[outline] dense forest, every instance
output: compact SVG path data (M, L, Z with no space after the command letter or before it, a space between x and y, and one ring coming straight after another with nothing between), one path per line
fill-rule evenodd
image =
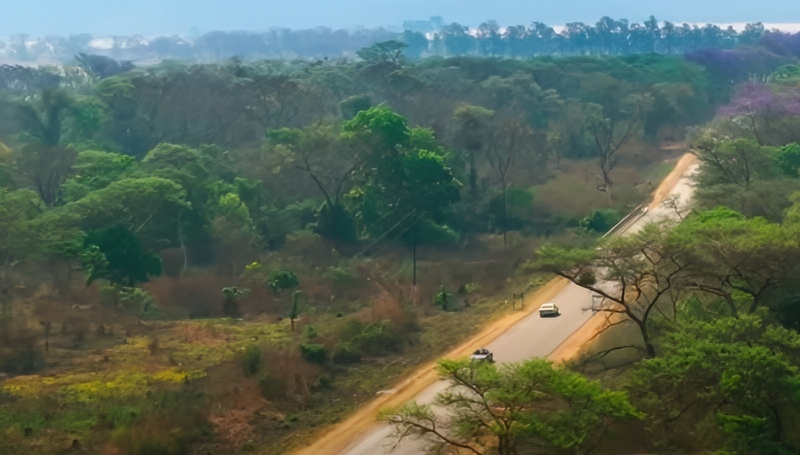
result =
M776 30L767 30L762 23L751 23L739 32L730 26L723 28L717 25L677 24L668 21L660 22L653 16L641 23L603 17L595 25L575 22L556 28L537 21L527 25L499 24L495 21L487 21L474 28L456 23L445 24L441 16L425 21L405 21L402 32L383 29L335 30L323 27L305 30L275 29L262 33L239 31L216 31L195 37L164 36L152 38L136 36L93 37L89 34L55 37L36 38L28 35L15 35L0 43L0 61L49 63L70 61L80 53L97 54L120 60L151 62L166 59L197 59L208 62L235 57L248 58L325 58L354 57L357 50L381 42L396 40L408 45L405 58L474 56L510 58L555 55L629 55L653 52L670 55L679 55L696 50L713 48L724 49L764 42L773 50L784 48L796 38Z
M792 453L797 450L798 369L797 228L800 181L800 79L798 35L768 34L755 26L712 48L669 56L710 44L677 42L662 54L651 53L656 31L638 25L651 44L600 43L605 35L571 44L583 50L543 52L511 46L508 31L493 45L491 24L481 39L424 59L413 43L389 39L358 50L356 59L255 60L238 57L207 64L172 60L141 67L86 53L66 67L0 67L0 449L5 453L50 453L67 450L119 454L282 453L299 445L424 362L434 359L494 318L513 310L514 300L558 274L615 302L616 326L632 326L634 359L609 366L607 351L591 355L572 372L535 360L516 368L442 362L443 374L490 389L484 411L504 422L527 421L526 432L502 432L503 425L469 425L486 414L465 415L462 445L500 447L509 454L528 443L537 453L619 451L610 435L647 429L646 451L668 453L727 450L731 453ZM702 162L694 205L684 211L682 224L656 224L629 238L600 239L626 212L643 202L688 146ZM529 400L497 405L506 385L545 380L551 400L536 408ZM594 286L602 279L636 291L618 297ZM424 408L406 408L397 414L402 425L428 415ZM573 438L553 429L567 421ZM469 380L460 375L464 368L476 369Z

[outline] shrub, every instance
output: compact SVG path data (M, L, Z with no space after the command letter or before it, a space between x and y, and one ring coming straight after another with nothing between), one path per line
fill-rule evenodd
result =
M599 233L606 233L619 222L622 218L618 210L612 209L600 209L594 211L579 222L579 226L587 230Z
M112 428L119 428L132 424L138 417L141 411L136 407L116 404L112 404L104 407L102 414L103 421L111 425Z
M338 344L334 349L332 359L334 363L347 364L357 363L361 361L361 353L357 346L345 341Z
M310 325L309 325L304 328L303 337L309 340L310 340L314 339L318 337L318 333L314 327Z
M365 327L365 325L359 321L352 319L348 319L342 328L340 332L340 339L343 341L349 341L362 333Z
M185 455L189 453L189 447L193 439L188 431L180 425L175 424L175 419L168 417L144 417L131 426L117 430L112 438L122 454L127 455Z
M238 300L241 295L243 295L250 291L247 289L242 289L233 286L229 287L222 288L222 295L224 299L223 306L223 313L229 317L238 317L240 314Z
M3 371L13 374L32 374L44 368L45 364L43 356L32 346L25 346L20 350L18 351L17 355L6 361L3 365Z
M337 284L341 285L345 285L350 284L356 281L356 277L353 273L351 269L347 267L336 266L328 267L326 274Z
M276 401L285 398L287 389L286 379L267 374L259 380L259 385L262 396L266 399L272 401Z
M447 289L443 286L442 286L439 293L436 294L434 298L434 304L439 307L444 311L452 310L452 306L455 302L453 294L447 291Z
M245 375L251 376L258 372L261 366L261 360L262 354L260 349L256 346L251 344L246 347L241 360Z
M359 347L362 352L375 355L383 354L387 352L399 352L401 348L401 339L391 327L388 320L384 320L369 325L365 327L362 333L352 339L351 343Z
M277 294L284 290L296 287L299 285L299 281L295 273L285 270L280 270L272 273L269 280L268 285L269 289L275 294Z
M332 380L330 376L324 373L319 376L315 382L315 385L319 387L326 388L331 386L332 382Z
M324 346L319 344L301 344L300 347L302 356L305 360L313 363L317 363L322 364L326 360L327 354L326 350Z

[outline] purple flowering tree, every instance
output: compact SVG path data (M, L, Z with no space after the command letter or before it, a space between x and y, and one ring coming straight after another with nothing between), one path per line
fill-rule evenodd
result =
M770 117L800 116L800 87L782 87L756 83L748 83L739 88L733 100L727 105L719 109L718 116L742 120L753 133L759 144L764 144L761 131L764 120Z

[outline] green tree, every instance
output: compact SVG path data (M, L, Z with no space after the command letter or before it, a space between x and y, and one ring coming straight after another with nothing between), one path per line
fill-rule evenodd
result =
M456 124L455 138L454 142L457 147L461 148L467 152L467 159L469 166L469 196L472 203L477 203L478 197L478 187L477 156L483 151L489 136L489 122L494 115L494 111L478 106L466 104L460 104L453 113Z
M66 178L76 155L74 150L62 147L62 138L66 129L66 122L75 104L74 99L63 90L45 89L39 95L17 105L16 115L12 118L16 121L23 145L16 150L13 159L13 174L19 185L28 187L37 191L46 205L51 206L58 202L60 186Z
M630 390L635 402L647 413L650 429L661 442L691 450L717 450L726 448L733 453L795 453L798 448L789 446L790 418L800 404L800 376L797 371L800 358L800 335L793 331L768 324L765 320L766 310L737 318L725 317L708 322L691 319L670 327L663 336L661 342L662 353L659 358L645 360L634 367ZM686 434L679 428L690 428L704 439L693 448L687 445ZM705 432L710 426L723 436L723 447L710 446L717 439Z
M403 63L402 53L409 46L402 42L394 40L387 41L376 43L370 46L357 51L356 55L365 61L371 64L386 62L397 64Z
M244 264L249 263L250 259L246 256L252 256L261 244L261 239L256 230L248 208L241 200L237 193L228 193L220 197L214 209L214 218L212 222L212 229L216 238L220 240L225 250L222 257L230 262L232 276L238 276Z
M122 226L113 226L105 229L89 231L84 239L83 246L85 251L82 258L87 274L86 281L87 285L98 279L108 280L114 287L135 287L161 274L162 264L159 256L144 249L136 236L129 230Z
M30 141L37 142L47 147L54 147L61 144L64 122L74 101L66 91L46 89L42 91L38 97L34 97L30 102L19 105L17 118L23 136Z
M357 169L359 181L349 194L350 202L363 235L371 236L378 241L388 236L395 237L406 234L412 244L413 284L416 285L416 270L417 222L424 218L434 221L441 221L444 209L459 198L459 185L446 165L443 151L437 144L431 131L420 128L409 129L405 118L382 105L362 112L344 126L344 137L367 154Z
M652 98L648 93L628 96L621 101L607 103L603 105L596 103L590 103L585 106L585 120L586 128L593 137L598 160L599 172L597 189L606 193L610 205L612 205L612 187L611 172L618 163L618 151L634 137L642 123L653 102Z
M31 222L37 219L44 208L41 200L35 192L26 189L11 191L0 188L0 326L4 343L9 341L9 322L12 314L11 305L14 298L14 291L12 275L13 268L22 261L29 260L34 257L40 252L41 244L41 239L36 229L32 229Z
M507 250L508 210L507 193L511 171L519 154L526 148L531 148L530 140L533 134L532 129L524 122L504 117L496 127L491 143L485 150L487 160L495 174L501 186L501 216L500 225L503 236L504 253Z
M647 224L641 231L629 236L612 238L596 249L589 247L569 247L546 245L538 249L536 259L529 265L532 269L554 273L602 297L599 302L593 301L593 310L607 313L610 322L606 329L625 323L634 323L640 333L647 357L656 357L656 351L652 333L651 320L654 315L658 314L670 319L675 318L676 306L682 287L685 266L679 259L679 250L672 249L668 241L668 230L672 228L667 222ZM616 350L629 346L619 346L611 349Z
M76 224L86 229L100 229L119 225L155 244L160 239L173 239L176 234L176 222L181 211L188 208L185 189L173 181L157 177L123 179L113 182L106 187L89 193L85 197L57 209L52 215L58 215L63 222Z
M478 454L486 453L491 447L500 455L518 454L517 443L528 440L551 451L567 449L582 454L595 443L612 422L619 419L638 418L642 416L629 402L625 393L604 390L600 385L564 368L555 367L549 362L538 358L523 362L499 365L465 360L440 360L438 369L442 377L450 383L450 388L436 396L434 406L444 408L449 414L446 420L431 405L420 405L414 402L398 409L384 410L380 416L394 427L396 437L401 440L410 436L431 436L435 442L434 452L448 447Z
M298 278L294 272L283 270L278 270L271 274L268 282L268 286L271 292L276 295L283 291L297 287L299 284Z
M704 186L719 184L732 184L737 185L747 190L756 178L772 177L775 160L767 150L770 148L759 145L755 140L742 138L721 140L715 137L707 131L695 140L694 144L702 164L700 184ZM791 155L786 155L786 159L790 159Z
M133 157L109 152L88 150L79 153L72 165L71 176L62 184L64 202L74 202L84 197L90 192L104 188L115 181L128 176L137 169L138 164Z
M787 272L793 271L800 263L800 247L790 219L785 226L759 218L747 218L732 210L722 207L691 216L670 233L671 248L679 253L679 259L685 266L690 279L686 282L688 286L723 298L727 303L733 317L739 313L739 305L744 303L746 311L753 312L764 302L769 293L778 287L787 276ZM738 302L733 298L737 292L747 296L746 302Z
M360 164L358 155L343 141L339 140L339 127L334 124L318 123L302 129L285 128L268 132L268 136L274 145L278 155L287 150L285 165L300 170L309 176L324 198L325 203L317 212L317 224L314 231L325 237L350 242L355 241L355 227L352 217L345 209L342 199L352 183L356 167Z

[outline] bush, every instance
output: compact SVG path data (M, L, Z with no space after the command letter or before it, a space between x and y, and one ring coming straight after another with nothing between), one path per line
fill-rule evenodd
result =
M144 416L128 428L121 428L114 433L113 440L116 446L120 449L120 453L126 455L185 455L189 453L189 448L193 440L200 435L195 433L198 428L197 422L184 422L186 416L177 415Z
M224 299L223 304L223 315L230 317L239 317L240 315L238 300L241 295L243 295L250 291L247 289L242 289L233 286L229 287L222 288L222 295Z
M347 267L335 266L331 266L326 270L326 275L332 279L336 284L343 285L354 283L357 279L356 275L354 275L351 269Z
M307 340L312 340L318 337L318 333L314 327L310 325L309 325L304 328L303 334L304 338L309 339Z
M302 357L307 361L320 364L324 363L327 357L327 353L325 347L319 344L301 344L300 346Z
M584 218L579 222L579 226L587 230L603 234L607 232L619 222L622 218L618 210L612 209L601 209L593 211L589 216Z
M111 425L112 428L119 428L132 424L138 417L141 411L136 407L117 404L113 404L104 407L102 414L103 421Z
M256 346L251 344L246 347L241 360L245 375L251 376L258 372L261 366L261 360L262 354L260 349Z
M285 398L287 389L287 386L285 378L278 377L267 374L262 377L259 381L259 385L262 396L266 399L272 401L276 401Z
M273 294L277 294L284 290L296 287L299 285L299 280L294 272L283 270L272 272L268 283L268 287Z
M348 319L342 328L340 332L340 341L349 341L362 333L365 327L365 325L359 321L352 319Z
M319 387L326 388L331 386L332 382L332 380L330 376L324 373L319 376L315 382L315 385Z
M6 361L3 365L3 371L14 375L21 374L31 374L37 372L46 366L44 359L41 353L36 350L33 346L25 346L13 357Z
M358 348L349 342L340 342L334 349L332 361L333 360L334 363L345 364L357 363L361 361L361 353Z
M368 325L364 328L362 333L352 339L352 344L358 346L362 352L374 355L384 354L387 352L400 352L402 340L391 327L388 320L385 320Z

